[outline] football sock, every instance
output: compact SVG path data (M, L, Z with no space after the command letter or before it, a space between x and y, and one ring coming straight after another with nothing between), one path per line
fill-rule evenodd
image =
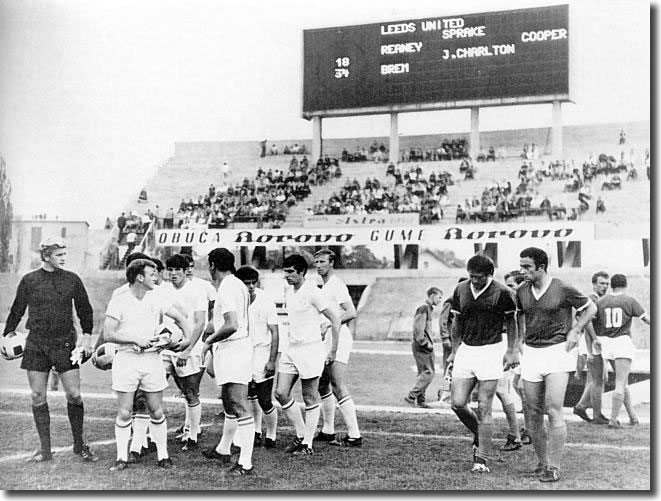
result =
M322 420L323 421L322 432L328 434L334 434L335 432L334 424L335 416L335 399L331 390L329 393L325 395L321 396L321 400L320 404Z
M249 397L248 399L250 406L251 411L254 421L255 429L256 433L261 433L262 427L262 417L263 415L261 407L258 400L256 396L254 397Z
M620 413L624 398L624 394L614 391L612 395L611 419L616 422Z
M301 411L294 398L281 407L290 422L295 428L296 436L300 438L304 437L305 433L305 423Z
M503 408L508 424L509 430L509 434L513 435L520 439L518 421L516 411L516 407L514 403L509 403L511 404L504 405Z
M352 396L348 395L339 401L339 406L348 429L348 436L351 438L357 438L361 437L358 425L355 406Z
M226 413L224 418L223 431L221 438L216 448L216 452L220 454L226 455L230 454L230 450L234 437L235 433L237 429L237 421L236 416L230 415Z
M81 401L77 403L69 402L67 404L67 410L73 437L73 445L74 451L78 451L83 444L83 432L84 410L83 402Z
M478 422L477 417L473 410L467 405L464 407L453 409L455 413L463 424L472 432L474 436L478 436L479 432L478 427Z
M315 404L309 407L306 407L305 412L305 423L304 432L303 443L311 447L313 442L314 436L317 428L320 415L320 404Z
M582 408L580 409L585 409L591 406L591 395L592 381L592 377L589 372L586 377L586 381L585 385L584 390L579 400L574 407Z
M33 415L41 445L41 449L43 453L51 454L50 424L50 417L48 404L46 403L41 405L32 407Z
M602 415L602 398L604 391L604 378L603 373L604 363L602 355L595 355L591 365L592 381L590 392L590 399L593 410L593 419Z
M547 453L547 442L546 431L544 425L544 412L541 408L537 414L531 411L530 418L531 427L529 429L533 445L538 458L538 461L543 464L549 464Z
M159 461L163 459L168 458L167 443L167 425L165 415L161 420L157 422L153 420L150 421L150 427L153 437L153 441L155 442L157 449L157 456Z
M266 424L266 438L270 439L275 440L277 431L277 426L278 414L276 406L272 406L271 410L264 412L264 420Z
M245 469L252 469L252 457L254 442L255 426L254 419L251 415L249 416L237 419L237 433L241 447L238 463Z
M136 413L133 418L132 426L133 428L133 433L130 450L139 453L141 452L142 447L147 447L147 431L150 420L149 414L138 414Z
M192 430L191 429L190 405L186 402L184 403L185 409L184 432Z
M129 420L125 422L120 420L119 418L116 418L115 427L115 432L117 455L117 460L127 461L128 457L128 449L131 433L131 421Z
M554 426L549 426L548 458L548 465L559 468L562 455L567 435L567 429L564 421Z
M492 450L493 425L492 420L490 415L489 417L484 419L484 421L478 425L478 434L479 440L478 455L485 459L491 456Z
M198 436L200 432L201 413L202 413L201 403L199 402L194 405L187 405L187 409L189 416L190 421L190 425L189 438L196 442L197 442Z

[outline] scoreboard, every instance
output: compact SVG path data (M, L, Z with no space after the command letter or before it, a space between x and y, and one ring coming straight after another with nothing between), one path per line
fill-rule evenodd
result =
M393 110L405 111L486 105L544 102L569 99L569 5L557 5L545 7L421 19L309 30L303 31L303 115L346 115Z

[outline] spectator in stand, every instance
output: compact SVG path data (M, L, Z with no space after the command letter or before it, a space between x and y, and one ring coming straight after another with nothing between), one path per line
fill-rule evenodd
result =
M606 212L606 207L604 202L602 198L600 197L598 197L598 199L596 203L596 212L597 214Z
M117 219L117 226L119 230L119 239L121 240L122 235L127 222L124 211Z
M137 243L137 235L134 231L130 231L127 235L126 238L126 242L128 247L127 254L131 254Z
M104 227L105 230L109 230L112 229L112 223L109 217L107 217L105 222Z
M174 226L174 211L172 207L166 211L163 221L163 225L165 229L172 229Z

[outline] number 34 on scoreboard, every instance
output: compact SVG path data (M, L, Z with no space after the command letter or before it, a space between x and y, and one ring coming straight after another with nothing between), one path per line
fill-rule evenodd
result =
M349 70L348 68L350 64L350 57L339 57L334 60L337 66L335 69L335 79L344 78L349 78Z

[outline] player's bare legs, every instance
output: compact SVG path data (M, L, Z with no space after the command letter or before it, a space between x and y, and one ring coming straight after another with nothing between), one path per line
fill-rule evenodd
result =
M620 428L621 426L618 419L621 408L625 398L625 395L628 389L628 381L631 365L631 359L625 358L618 358L614 360L615 376L615 388L612 397L612 407L610 421L608 426L612 428Z
M451 387L451 395L452 409L460 420L474 435L474 446L479 440L479 435L478 418L474 411L469 406L470 397L471 393L477 382L477 378L454 378Z

